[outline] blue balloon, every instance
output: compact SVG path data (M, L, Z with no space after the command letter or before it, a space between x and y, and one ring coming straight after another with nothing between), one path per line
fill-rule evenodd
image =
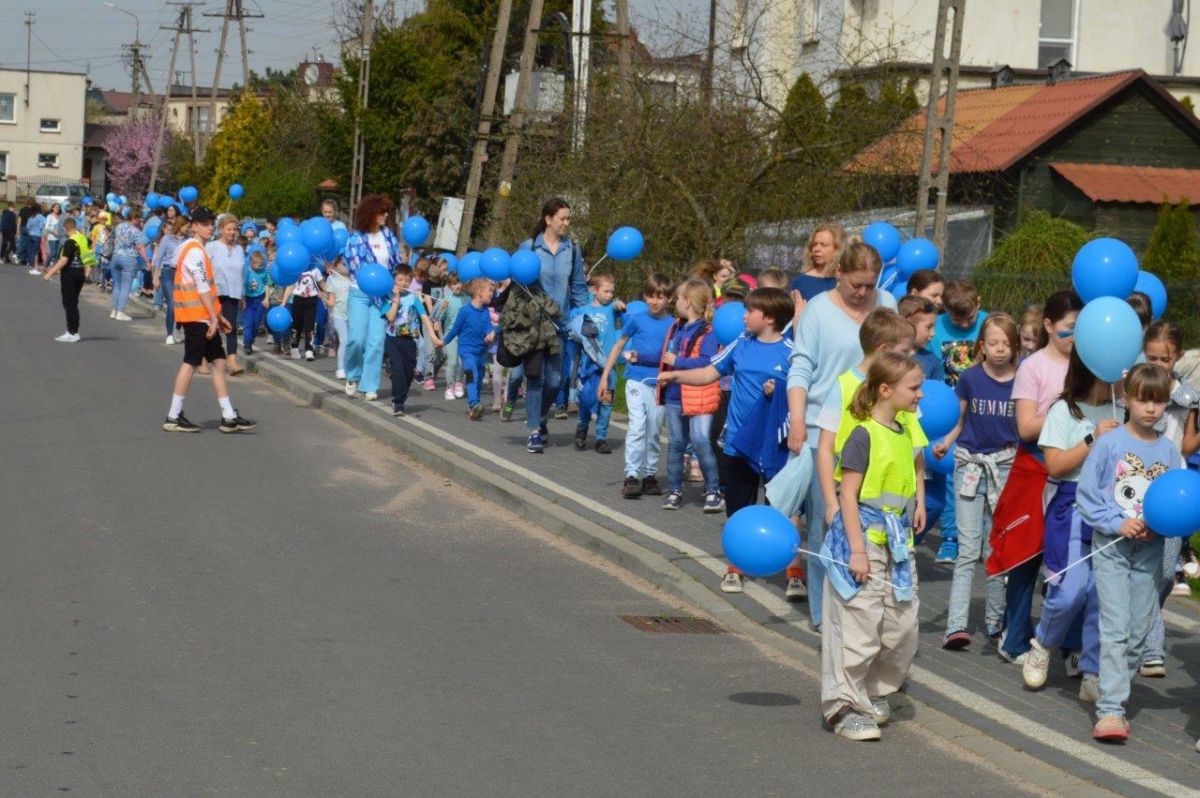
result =
M520 249L512 254L510 261L510 269L513 280L521 285L529 285L537 281L540 275L541 262L536 253L529 249Z
M644 240L640 231L630 225L616 229L610 236L607 243L606 252L609 258L618 261L627 261L636 258L641 252L644 246Z
M322 255L324 260L328 262L332 262L342 254L343 248L339 246L336 237L331 234L328 244Z
M281 222L276 229L275 239L278 246L281 246L286 243L292 243L303 244L303 237L299 227L293 224L286 225Z
M272 283L277 286L284 287L294 282L296 278L285 279L291 275L285 274L277 262L271 261L268 267L268 275Z
M350 237L350 234L348 230L344 228L335 228L333 233L335 242L340 253L344 252L347 243Z
M285 216L277 219L277 229L288 227L298 228L298 223L293 218Z
M165 210L175 204L172 197L164 194L159 196L158 199L157 205L160 210Z
M108 192L105 196L106 202L112 203L116 201L119 196L112 192Z
M878 221L870 224L865 228L862 234L863 241L876 249L882 261L886 263L896 258L901 246L901 234L894 226L885 221Z
M301 242L311 253L323 253L330 248L334 240L332 227L328 221L322 217L314 217L304 221L299 227L301 238Z
M292 327L293 322L291 313L287 307L281 305L272 308L268 311L266 319L268 328L273 332L280 333L287 331Z
M127 205L128 203L127 197L125 195L121 195L117 198L120 205Z
M1151 272L1139 271L1134 290L1145 294L1150 298L1152 309L1152 316L1154 320L1159 320L1165 312L1168 302L1167 290L1161 279Z
M1173 469L1155 479L1146 491L1144 499L1144 519L1151 530L1164 537L1186 537L1200 530L1200 473L1183 469Z
M1135 364L1143 348L1143 331L1137 314L1123 297L1101 296L1088 302L1078 315L1075 327L1074 346L1085 366L1102 381L1111 383L1121 379L1124 373Z
M722 545L726 556L734 566L752 577L767 577L783 571L793 559L800 544L798 532L792 522L775 508L765 505L750 505L735 512L725 523L722 535Z
M179 196L180 200L185 203L193 203L198 199L199 193L197 187L188 185L180 189Z
M934 444L932 442L925 447L925 460L926 470L936 473L948 476L954 472L955 464L954 453L957 447L956 442L951 444L946 454L943 458L937 458L933 448Z
M301 273L309 268L311 253L300 242L290 241L278 246L276 254L276 261L285 277L292 277L286 282L290 283L298 279Z
M150 192L145 196L144 205L150 209L154 209L158 207L157 204L159 195L155 192Z
M908 294L908 280L899 280L893 284L890 290L892 294L898 301Z
M94 203L92 197L88 196L84 196L81 201L82 205L86 206L90 206Z
M900 276L898 268L894 266L886 266L882 270L878 279L877 287L882 290L886 290L891 291L898 281L900 281Z
M240 200L244 195L244 187L238 183L233 183L228 189L228 194L232 200Z
M1102 296L1120 297L1123 301L1134 289L1137 282L1138 266L1136 255L1127 244L1115 238L1097 238L1085 244L1077 253L1072 263L1072 282L1076 292L1085 303Z
M424 217L418 216L412 216L404 221L402 228L402 235L405 242L411 247L415 248L424 245L430 233L430 224Z
M454 254L449 252L444 252L437 255L437 259L445 263L447 272L452 273L457 273L458 261Z
M939 440L951 431L958 422L960 413L959 399L951 388L941 381L933 380L925 380L922 386L923 396L919 402L919 420L922 428L929 440Z
M745 308L742 302L729 302L716 309L713 319L712 328L717 337L718 342L723 346L728 345L745 332L745 324L744 320Z
M131 208L127 206L123 206L120 210L121 214L123 218L128 218L131 214Z
M472 251L465 254L460 260L458 264L458 274L461 281L465 283L483 276L482 268L481 264L482 254L476 251Z
M109 212L114 213L118 212L120 208L119 204L115 201L108 201L107 206Z
M161 228L162 220L157 217L152 217L146 224L143 231L147 241L154 241L159 235Z
M394 280L388 269L377 263L369 263L364 265L357 270L356 279L358 287L362 292L372 297L380 297L385 296L393 290Z
M480 267L484 276L491 280L498 282L509 278L511 272L510 267L511 257L507 251L498 247L492 247L483 252L480 261Z
M923 238L914 238L901 245L896 256L896 266L902 279L906 280L915 272L922 269L936 269L941 255L933 242Z

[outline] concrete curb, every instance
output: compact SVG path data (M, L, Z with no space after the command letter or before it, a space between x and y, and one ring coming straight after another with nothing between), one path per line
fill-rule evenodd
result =
M745 615L668 559L558 503L492 471L462 455L406 429L355 402L340 400L337 393L307 380L261 355L244 360L246 370L314 407L328 413L365 434L518 514L537 525L603 558L716 619L722 626L796 663L799 667L820 678L820 650L775 633ZM1009 774L1019 774L1024 782L1056 795L1122 795L1042 760L909 695L905 696L914 708L904 715L919 714L918 725L928 732Z

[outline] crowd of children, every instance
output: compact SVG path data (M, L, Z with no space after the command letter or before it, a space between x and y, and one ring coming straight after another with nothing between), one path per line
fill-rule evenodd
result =
M1151 321L1149 299L1136 294L1128 300L1145 320L1144 360L1114 383L1092 375L1072 344L1080 298L1063 290L1017 317L985 310L972 284L928 270L912 273L899 303L877 286L882 264L876 251L832 225L821 225L810 238L803 271L792 281L778 269L738 277L727 261L703 261L680 281L647 272L638 309L619 300L613 273L593 272L583 300L581 257L569 248L554 286L565 308L542 287L459 277L442 257L405 251L390 265L394 290L373 305L384 330L383 347L394 415L402 416L413 383L450 401L464 400L470 420L485 416L485 380L492 384L491 410L508 422L524 382L560 417L577 412L574 447L609 455L608 432L617 392L622 390L628 417L621 497L662 497L662 510L679 511L689 504L684 483L695 478L700 512L729 515L762 500L762 487L797 459L812 457L813 481L788 500L807 539L807 553L787 569L787 598L809 598L813 625L822 634L822 714L837 733L853 740L878 739L916 651L919 598L914 550L928 527L940 528L934 561L953 567L943 647L956 652L974 644L969 608L976 568L986 563L983 632L1003 658L1021 665L1025 685L1040 690L1058 650L1068 674L1080 676L1079 698L1096 705L1095 738L1119 742L1131 734L1124 712L1132 676L1165 676L1162 605L1192 558L1176 538L1165 541L1146 527L1141 508L1147 485L1200 449L1199 394L1177 370L1185 344L1174 325ZM215 221L229 275L216 274L232 337L240 321L243 355L253 355L269 308L287 304L294 324L289 333L273 333L275 354L304 360L337 355L337 378L367 384L367 375L348 376L354 278L341 257L316 260L289 286L276 285L271 275L278 220L257 224L223 216ZM108 266L111 223L93 213L91 237L73 216L64 227L69 244L47 267ZM959 399L959 423L946 435L927 441L917 410L924 380L944 381ZM170 311L174 251L187 237L187 219L172 220L147 254L155 301ZM714 310L732 300L744 303L744 333L722 344L713 328ZM544 450L546 416L531 417L529 452ZM730 563L720 587L741 592L746 576ZM1045 599L1036 626L1031 613L1039 574L1045 578ZM554 233L564 202L542 221L541 230ZM68 309L68 340L78 340L78 312ZM952 463L947 477L930 468L929 456ZM661 439L666 430L665 486L659 484ZM386 240L363 242L387 259ZM561 357L562 388L549 377ZM336 222L335 205L322 210Z

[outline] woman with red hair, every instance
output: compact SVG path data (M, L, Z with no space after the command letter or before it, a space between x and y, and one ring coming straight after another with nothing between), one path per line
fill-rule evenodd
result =
M363 197L355 208L354 229L343 251L343 261L351 282L348 301L348 339L345 352L346 394L352 397L361 391L367 401L376 401L381 376L386 322L382 314L382 298L372 298L357 287L357 270L373 261L392 271L401 263L399 242L386 223L392 208L391 200L383 194L370 194Z

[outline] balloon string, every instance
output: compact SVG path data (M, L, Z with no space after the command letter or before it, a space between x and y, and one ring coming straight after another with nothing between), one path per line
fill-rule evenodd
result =
M1059 571L1046 577L1046 582L1051 583L1067 571L1076 566L1086 561L1100 552L1120 542L1123 538L1119 537L1098 549L1093 550L1087 555L1074 562L1071 563Z
M811 555L826 561L844 566L848 569L851 567L848 563L802 548L796 548L796 554L802 553ZM894 590L898 589L896 585L887 580L872 573L868 573L867 578L880 582Z
M1110 383L1110 394L1112 401L1112 407L1113 417L1115 421L1119 421L1117 410L1115 390L1115 383Z
M608 257L607 253L606 253L589 268L587 272L586 277L590 279L592 272Z

